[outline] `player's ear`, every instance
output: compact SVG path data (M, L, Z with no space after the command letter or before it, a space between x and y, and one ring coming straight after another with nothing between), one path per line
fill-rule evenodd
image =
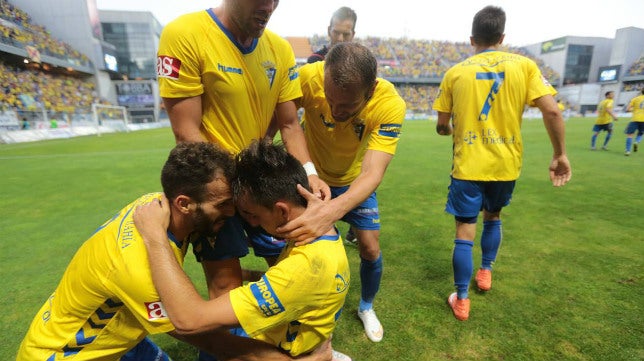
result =
M180 195L176 197L172 203L173 206L177 208L180 212L186 214L192 211L196 208L196 204L192 199L191 197L184 195Z
M275 208L279 213L281 217L283 222L285 223L290 220L291 208L288 203L281 201L279 201L275 203Z

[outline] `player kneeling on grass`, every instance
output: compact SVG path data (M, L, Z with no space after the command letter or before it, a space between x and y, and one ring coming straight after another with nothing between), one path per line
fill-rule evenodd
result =
M165 238L170 215L168 202L164 200L161 204L153 202L137 209L134 217L135 223L143 235L148 253L153 280L168 314L178 333L188 335L239 326L251 337L274 345L294 357L310 353L330 338L341 312L349 286L349 267L347 257L337 229L333 226L323 235L307 245L295 247L293 241L288 242L275 265L269 268L259 281L249 283L217 298L205 301L198 293L188 277L182 270ZM301 164L280 145L255 142L237 156L237 173L232 184L234 199L240 214L253 226L260 226L269 233L274 233L276 228L305 211L306 201L298 192L298 185L308 187L307 176Z
M153 193L141 197L128 205L100 227L79 249L68 266L59 285L37 313L18 351L17 360L113 360L130 361L169 360L169 356L147 338L148 334L167 333L221 357L243 360L291 360L291 357L272 345L248 338L235 336L225 331L210 333L206 335L186 335L178 332L168 318L152 281L143 240L133 220L133 209L142 204L160 204L162 193ZM235 213L229 181L234 174L234 163L229 154L208 143L186 143L175 146L162 170L161 181L165 195L170 199L171 207L166 204L167 216L172 221L160 230L157 248L167 250L170 260L163 261L181 267L189 242L201 236L207 236L217 231L226 219ZM331 348L326 344L327 350L308 356L308 360L327 360L331 358Z

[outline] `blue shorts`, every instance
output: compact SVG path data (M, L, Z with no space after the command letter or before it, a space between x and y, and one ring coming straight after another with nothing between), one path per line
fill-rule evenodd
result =
M171 361L170 357L153 342L146 336L142 341L120 358L120 361L146 361L150 360L167 361Z
M341 218L341 220L349 224L359 230L380 230L380 222L377 198L374 191L366 200ZM330 187L332 198L335 198L343 194L348 190L349 186L343 186L341 187Z
M593 132L598 132L603 131L612 132L613 126L613 122L606 124L595 124L593 127Z
M640 136L644 134L644 122L639 122L631 121L625 130L625 134L631 135L635 133L637 130L638 136Z
M203 237L193 242L193 252L198 262L205 261L215 261L233 258L240 258L245 256L249 253L248 242L244 228L245 223L237 213L234 217L228 218L223 226L214 238L209 238Z
M492 213L500 211L503 207L507 206L510 202L516 181L475 181L461 180L452 178L449 188L448 196L445 211L457 217L468 218L476 218L481 210L485 210Z

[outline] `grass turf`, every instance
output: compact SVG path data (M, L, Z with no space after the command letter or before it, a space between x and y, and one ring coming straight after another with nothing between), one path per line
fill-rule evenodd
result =
M384 341L374 345L364 335L356 311L360 294L358 249L346 247L354 279L334 336L334 347L359 360L644 360L644 286L644 247L640 214L644 206L641 191L644 178L644 152L623 156L625 119L618 123L608 151L590 151L591 118L571 118L567 123L567 148L573 168L573 181L561 189L550 186L546 169L552 153L543 125L540 120L524 121L525 162L511 205L502 212L504 239L495 267L493 289L485 294L471 291L472 309L468 322L455 321L445 301L452 288L451 254L454 228L452 217L443 212L451 162L451 138L436 135L432 121L406 121L398 151L378 191L382 223L381 242L385 268L381 288L374 306L385 329ZM144 193L160 190L159 171L174 143L170 129L155 130L0 146L0 194L2 201L0 256L3 292L0 298L0 331L5 341L0 344L0 360L14 359L19 344L37 310L54 289L73 254L94 229L124 205ZM177 361L195 360L194 349L165 335L152 337ZM200 267L189 254L185 269L203 293L204 287ZM246 267L263 268L264 262L251 256L242 259ZM480 249L477 241L474 250L475 268L480 264Z

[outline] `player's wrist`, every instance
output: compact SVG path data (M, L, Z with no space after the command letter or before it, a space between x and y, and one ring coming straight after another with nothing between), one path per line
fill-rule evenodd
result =
M303 164L303 169L304 167L307 176L316 175L316 176L318 175L314 164L310 161L307 162Z

